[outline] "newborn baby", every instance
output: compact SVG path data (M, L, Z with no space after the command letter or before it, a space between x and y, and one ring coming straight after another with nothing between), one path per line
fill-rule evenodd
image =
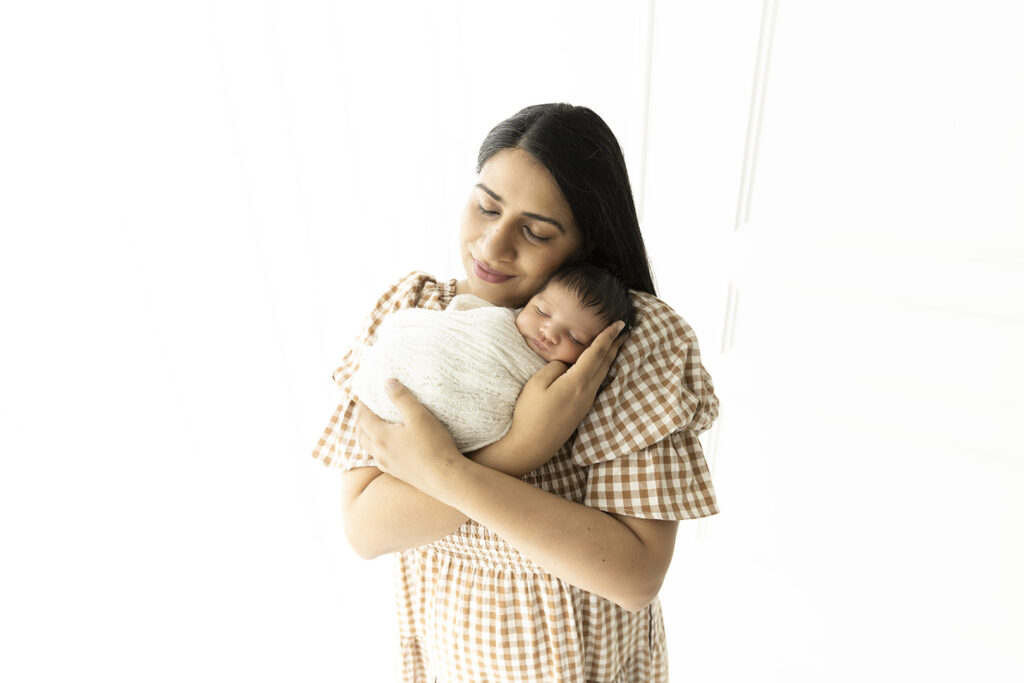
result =
M373 346L366 348L352 381L353 392L378 416L397 423L401 416L385 393L384 382L391 377L398 379L450 430L461 453L472 452L502 438L510 428L515 402L524 384L549 361L573 364L604 328L619 319L631 324L632 308L629 292L617 277L591 265L575 265L557 271L520 311L495 306L471 294L457 295L444 311L411 308L397 311L381 323Z

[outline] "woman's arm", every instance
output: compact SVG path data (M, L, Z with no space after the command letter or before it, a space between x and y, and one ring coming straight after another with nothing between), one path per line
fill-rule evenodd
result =
M678 522L673 521L647 520L611 514L570 501L479 465L460 459L433 470L425 488L448 504L461 510L509 543L548 572L573 585L611 600L629 611L640 611L657 596L672 559Z
M366 559L427 544L454 532L468 520L468 516L375 467L361 467L344 472L342 476L342 499L344 527L349 543L360 556ZM476 452L472 458L489 468L506 475L520 477L549 459L554 453L544 457L518 451L513 438L507 435L504 439Z
M366 559L427 544L453 533L468 520L468 516L375 467L361 467L344 472L342 476L342 498L344 526L347 539L357 554ZM519 478L547 461L555 454L539 455L518 450L513 438L505 439L475 452L471 459L499 473Z
M511 429L501 440L474 453L473 460L497 472L519 478L546 462L571 435L589 410L623 340L615 338L622 327L614 323L602 333L571 368L557 362L547 365L524 386L516 405ZM470 517L372 466L346 471L342 477L342 509L347 539L360 556L369 558L426 544L448 535L465 523ZM371 412L360 405L360 424L377 419ZM411 453L422 452L424 444L410 442Z
M604 597L631 611L642 609L657 595L672 558L677 523L673 521L646 520L611 514L577 504L464 458L456 449L447 430L400 384L391 395L402 414L404 424L391 424L375 419L360 422L360 441L373 454L384 471L412 485L424 494L475 520L513 545L524 555L564 581ZM414 457L407 456L414 442L422 446Z
M478 464L439 484L451 502L458 502L482 524L512 543L521 553L563 580L609 599L628 610L637 611L645 607L659 592L673 554L677 522L633 518L604 512L573 503ZM470 518L466 514L377 469L361 468L345 473L343 487L350 502L346 511L346 532L353 547L366 559L428 543L455 531ZM363 494L370 485L375 488L363 498L356 493L361 486Z
M361 557L368 559L430 543L455 531L468 520L467 515L438 501L430 496L374 467L362 467L344 472L342 476L342 509L345 532L351 546Z

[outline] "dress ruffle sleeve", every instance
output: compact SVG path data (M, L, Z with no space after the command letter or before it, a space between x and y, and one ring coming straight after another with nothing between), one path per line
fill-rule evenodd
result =
M718 415L718 402L710 376L701 363L698 341L689 325L669 306L652 295L633 292L637 322L617 358L605 386L577 432L570 455L577 465L588 467L588 483L585 503L598 509L636 517L656 519L686 519L713 515L719 510L698 435L709 428Z
M380 322L393 312L411 307L443 309L450 300L454 290L454 282L440 284L431 276L422 272L412 272L394 284L381 296L373 310L367 317L363 328L352 345L345 353L340 364L333 372L333 379L341 391L341 400L313 451L312 455L326 466L348 470L358 467L375 466L374 459L359 446L355 425L356 404L353 399L351 380L357 369L364 349L374 343Z

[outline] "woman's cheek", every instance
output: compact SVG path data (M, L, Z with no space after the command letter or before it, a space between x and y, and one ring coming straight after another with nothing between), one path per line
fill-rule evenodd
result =
M464 247L470 242L474 241L479 235L479 230L476 224L477 216L473 197L466 204L462 213L459 229L459 233L460 241Z

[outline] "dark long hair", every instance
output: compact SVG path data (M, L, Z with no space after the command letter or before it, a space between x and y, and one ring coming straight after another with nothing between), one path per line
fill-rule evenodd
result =
M486 137L479 150L477 169L478 173L489 158L501 150L515 148L525 150L551 173L567 201L584 240L583 261L616 273L629 288L655 294L654 283L634 204L633 196L621 147L607 124L589 108L559 103L529 106L494 127Z
M597 318L606 326L621 319L626 325L620 334L625 334L634 324L634 310L628 290L623 282L611 272L587 263L581 263L559 268L545 284L545 288L554 285L562 286L584 308L592 309Z

